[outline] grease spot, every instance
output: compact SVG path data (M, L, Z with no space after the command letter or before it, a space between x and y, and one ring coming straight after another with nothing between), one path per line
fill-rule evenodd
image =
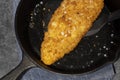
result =
M96 54L99 56L102 54L100 53Z
M114 34L111 34L111 37L114 37Z
M40 4L43 5L43 1L40 1Z
M115 42L112 41L109 43L113 44Z
M93 63L95 61L91 60L90 63Z
M107 54L104 54L104 57L108 57Z
M104 50L106 47L107 46L103 46Z

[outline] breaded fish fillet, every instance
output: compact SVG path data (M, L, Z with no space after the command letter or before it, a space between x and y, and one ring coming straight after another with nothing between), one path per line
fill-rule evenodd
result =
M48 30L46 33L45 31L44 40L42 43L41 48L41 59L46 65L50 65L52 64L61 58L66 54L67 54L75 48L82 38L87 32L91 27L93 23L96 19L102 10L102 9L104 5L104 0L63 0L63 1L59 7L57 9L52 16L52 17L48 25Z

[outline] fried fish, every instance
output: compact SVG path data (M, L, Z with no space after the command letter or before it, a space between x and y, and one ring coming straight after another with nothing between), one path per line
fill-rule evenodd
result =
M41 59L46 65L50 65L62 58L66 54L67 54L74 49L83 37L91 27L93 23L99 15L102 10L104 6L104 0L63 0L61 4L57 9L52 16L48 25L48 30L49 31L45 32L44 39L44 41L43 41L40 49L41 53Z

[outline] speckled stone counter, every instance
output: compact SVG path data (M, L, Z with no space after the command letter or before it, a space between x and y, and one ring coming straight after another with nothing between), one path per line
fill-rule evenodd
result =
M19 50L18 51L18 47L16 43L14 28L13 25L14 27L14 15L15 11L14 7L15 7L13 3L15 1L13 0L0 0L0 77L1 77L10 71L18 65L21 59L20 56L21 54Z
M20 50L15 37L14 26L14 18L16 9L19 2L19 0L1 0L0 3L0 78L2 77L17 66L20 62L22 58L21 57L22 54ZM72 77L68 76L59 75L55 75L42 70L39 68L35 68L30 70L23 76L22 80L47 80L49 77L49 80L110 80L112 79L108 79L105 77L109 77L114 74L109 74L111 71L111 73L114 71L112 70L108 70L111 69L111 66L108 66L106 67L102 70L98 71L99 73L96 75L97 72L94 73L89 75L79 76L75 76L73 75ZM115 80L119 80L120 78L120 59L115 63L115 67L117 75L114 79ZM101 74L106 74L104 75Z

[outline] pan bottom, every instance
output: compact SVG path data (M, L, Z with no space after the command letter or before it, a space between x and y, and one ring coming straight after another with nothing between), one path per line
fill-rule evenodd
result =
M120 44L120 40L118 30L112 23L108 23L96 34L88 37L84 37L80 42L76 48L68 54L66 55L61 59L55 63L50 66L46 66L49 68L58 72L67 73L71 74L74 73L82 73L90 71L95 69L115 59L116 54L115 54L117 50L118 49ZM39 57L40 55L40 46L43 40L44 34L44 33L47 29L47 26L52 15L56 9L60 4L62 0L51 0L47 1L44 1L46 2L40 1L36 6L31 14L31 18L29 28L28 26L29 39L35 55L36 53ZM108 13L110 12L105 12L105 14ZM106 11L108 11L107 9ZM39 58L40 60L40 57Z

